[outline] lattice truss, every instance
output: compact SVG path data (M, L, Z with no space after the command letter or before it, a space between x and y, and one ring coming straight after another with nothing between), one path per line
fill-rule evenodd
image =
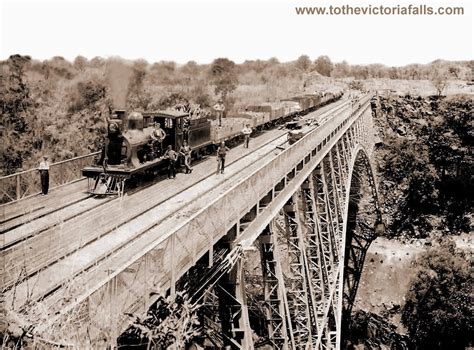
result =
M261 295L251 300L261 300L265 320L262 344L268 344L275 349L333 349L341 347L342 320L344 309L349 312L354 300L366 247L374 237L373 226L381 221L376 195L375 183L368 159L360 155L355 162L357 147L370 135L370 116L360 118L335 144L281 209L279 213L261 233L256 243L260 277L263 284ZM171 246L161 251L151 252L108 282L106 288L102 288L79 304L77 308L69 313L71 328L76 324L89 324L90 326L79 331L85 333L94 347L104 338L110 344L119 333L127 319L124 310L143 313L153 301L153 294L160 282L153 278L168 256ZM202 295L200 317L204 335L216 348L229 347L233 349L252 349L255 336L249 314L245 284L249 277L245 272L243 259L236 259L224 273L212 275L212 268L224 261L223 256L236 248L230 243L219 260L209 261L209 274L216 277L205 286L197 288ZM367 199L360 194L363 188L369 189ZM378 214L371 219L364 212ZM138 295L136 291L145 289L146 293Z
M381 219L376 197L375 184L368 160L365 156L359 156L353 171L354 182L350 185L351 161L356 149L356 140L362 137L366 130L361 126L357 125L346 133L304 182L300 190L291 197L280 214L264 232L260 238L266 301L269 339L274 348L317 349L333 349L340 346L342 328L341 321L343 310L349 313L356 293L362 265L368 245L375 236L373 226ZM345 230L346 225L351 223L352 218L347 219L347 205L349 185L352 189L349 197L351 201L362 198L361 191L368 197L364 214L360 211L354 214L354 218L361 213L363 217L357 220L358 231L354 232L352 226ZM359 184L362 177L365 181L364 190ZM288 263L288 269L282 268L281 263ZM346 241L343 236L349 234ZM282 242L280 235L285 238ZM368 217L369 212L373 218Z

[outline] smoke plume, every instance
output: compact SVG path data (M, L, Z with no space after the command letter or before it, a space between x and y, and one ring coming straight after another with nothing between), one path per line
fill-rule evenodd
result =
M108 61L107 68L107 81L110 88L112 98L115 109L125 109L129 86L130 81L133 72L131 66L122 60L118 59L113 59Z

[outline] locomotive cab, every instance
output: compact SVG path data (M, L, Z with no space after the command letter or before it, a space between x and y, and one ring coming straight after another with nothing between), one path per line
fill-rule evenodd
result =
M170 110L171 111L144 112L143 114L144 123L150 126L152 133L154 123L159 123L161 128L165 131L166 135L162 144L165 150L170 144L174 150L178 150L181 146L187 135L186 124L186 118L188 117L188 113Z

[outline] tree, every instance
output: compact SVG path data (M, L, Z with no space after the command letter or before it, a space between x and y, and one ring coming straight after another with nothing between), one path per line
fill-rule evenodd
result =
M199 68L198 64L194 61L188 61L181 69L182 72L187 76L194 79L198 76L199 72Z
M354 78L359 79L365 80L369 78L369 70L368 66L356 65L355 65L351 67L351 72L354 77Z
M381 64L371 64L367 66L368 72L368 77L373 78L382 78L388 76L387 69L387 67Z
M410 176L406 199L407 207L416 213L414 216L420 213L430 213L437 205L439 192L437 188L437 184L439 181L438 175L434 166L428 163L423 170L414 170Z
M318 72L322 75L329 77L334 68L333 64L328 56L320 56L314 61L316 71Z
M441 96L443 92L447 85L448 79L448 73L443 69L439 67L435 67L431 75L430 80L437 92L437 96Z
M389 71L389 78L392 79L399 79L399 71L397 67L391 67Z
M272 66L280 64L279 60L277 59L279 58L273 57L271 58L267 61L270 66Z
M460 68L455 66L451 66L453 67L449 67L448 70L449 74L453 76L457 79L459 79Z
M29 94L29 89L24 79L24 75L25 67L31 60L29 56L12 55L6 62L7 63L4 69L5 74L3 76L2 82L4 86L0 90L0 106L3 118L2 121L7 129L12 129L17 132L24 132L27 128L27 123L25 117L27 110L32 104Z
M347 61L343 61L339 63L336 63L332 72L332 76L338 78L348 77L350 74L350 69L351 69Z
M235 70L235 63L227 58L217 58L212 62L209 72L209 76L212 82L215 87L215 94L220 96L225 103L227 99L227 96L231 93L237 88L238 80Z
M61 56L54 56L54 57L48 60L44 61L44 65L50 70L50 74L52 71L56 76L70 80L74 77L73 65L68 61Z
M106 97L106 87L101 77L95 75L83 80L78 82L73 88L69 96L69 103L68 110L71 114L82 110L86 108L91 108L99 101Z
M411 339L419 349L463 349L474 341L473 335L474 327L474 317L470 309L473 302L471 292L472 288L470 275L474 265L466 254L455 249L455 244L450 241L445 241L440 247L431 249L422 256L419 261L419 271L412 281L410 288L406 296L406 302L402 311L402 322L408 329Z
M358 90L363 91L364 89L364 85L362 81L358 80L352 80L349 84L349 88L352 90Z
M33 120L31 110L35 102L31 99L29 87L25 78L25 72L31 60L30 56L12 55L2 65L2 73L0 91L0 112L2 116L0 122L4 129L2 137L3 151L0 160L0 166L2 173L7 174L13 173L22 167L23 161L29 154L29 147L25 145L23 135L27 134L30 128L30 124Z
M420 70L421 72L421 66L418 64L411 64L404 67L404 70L406 74L405 79L412 79L410 80L420 79L421 77Z
M73 66L79 71L84 71L86 67L88 62L87 58L84 57L80 55L74 59Z
M312 64L310 59L309 56L305 55L301 55L296 61L295 64L296 68L303 72L306 72L310 70Z

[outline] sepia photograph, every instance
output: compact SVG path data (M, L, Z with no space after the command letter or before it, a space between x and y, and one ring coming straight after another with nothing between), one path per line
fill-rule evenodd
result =
M473 4L468 0L60 0L0 0L0 138L0 349L285 350L474 350L473 234L474 42Z

